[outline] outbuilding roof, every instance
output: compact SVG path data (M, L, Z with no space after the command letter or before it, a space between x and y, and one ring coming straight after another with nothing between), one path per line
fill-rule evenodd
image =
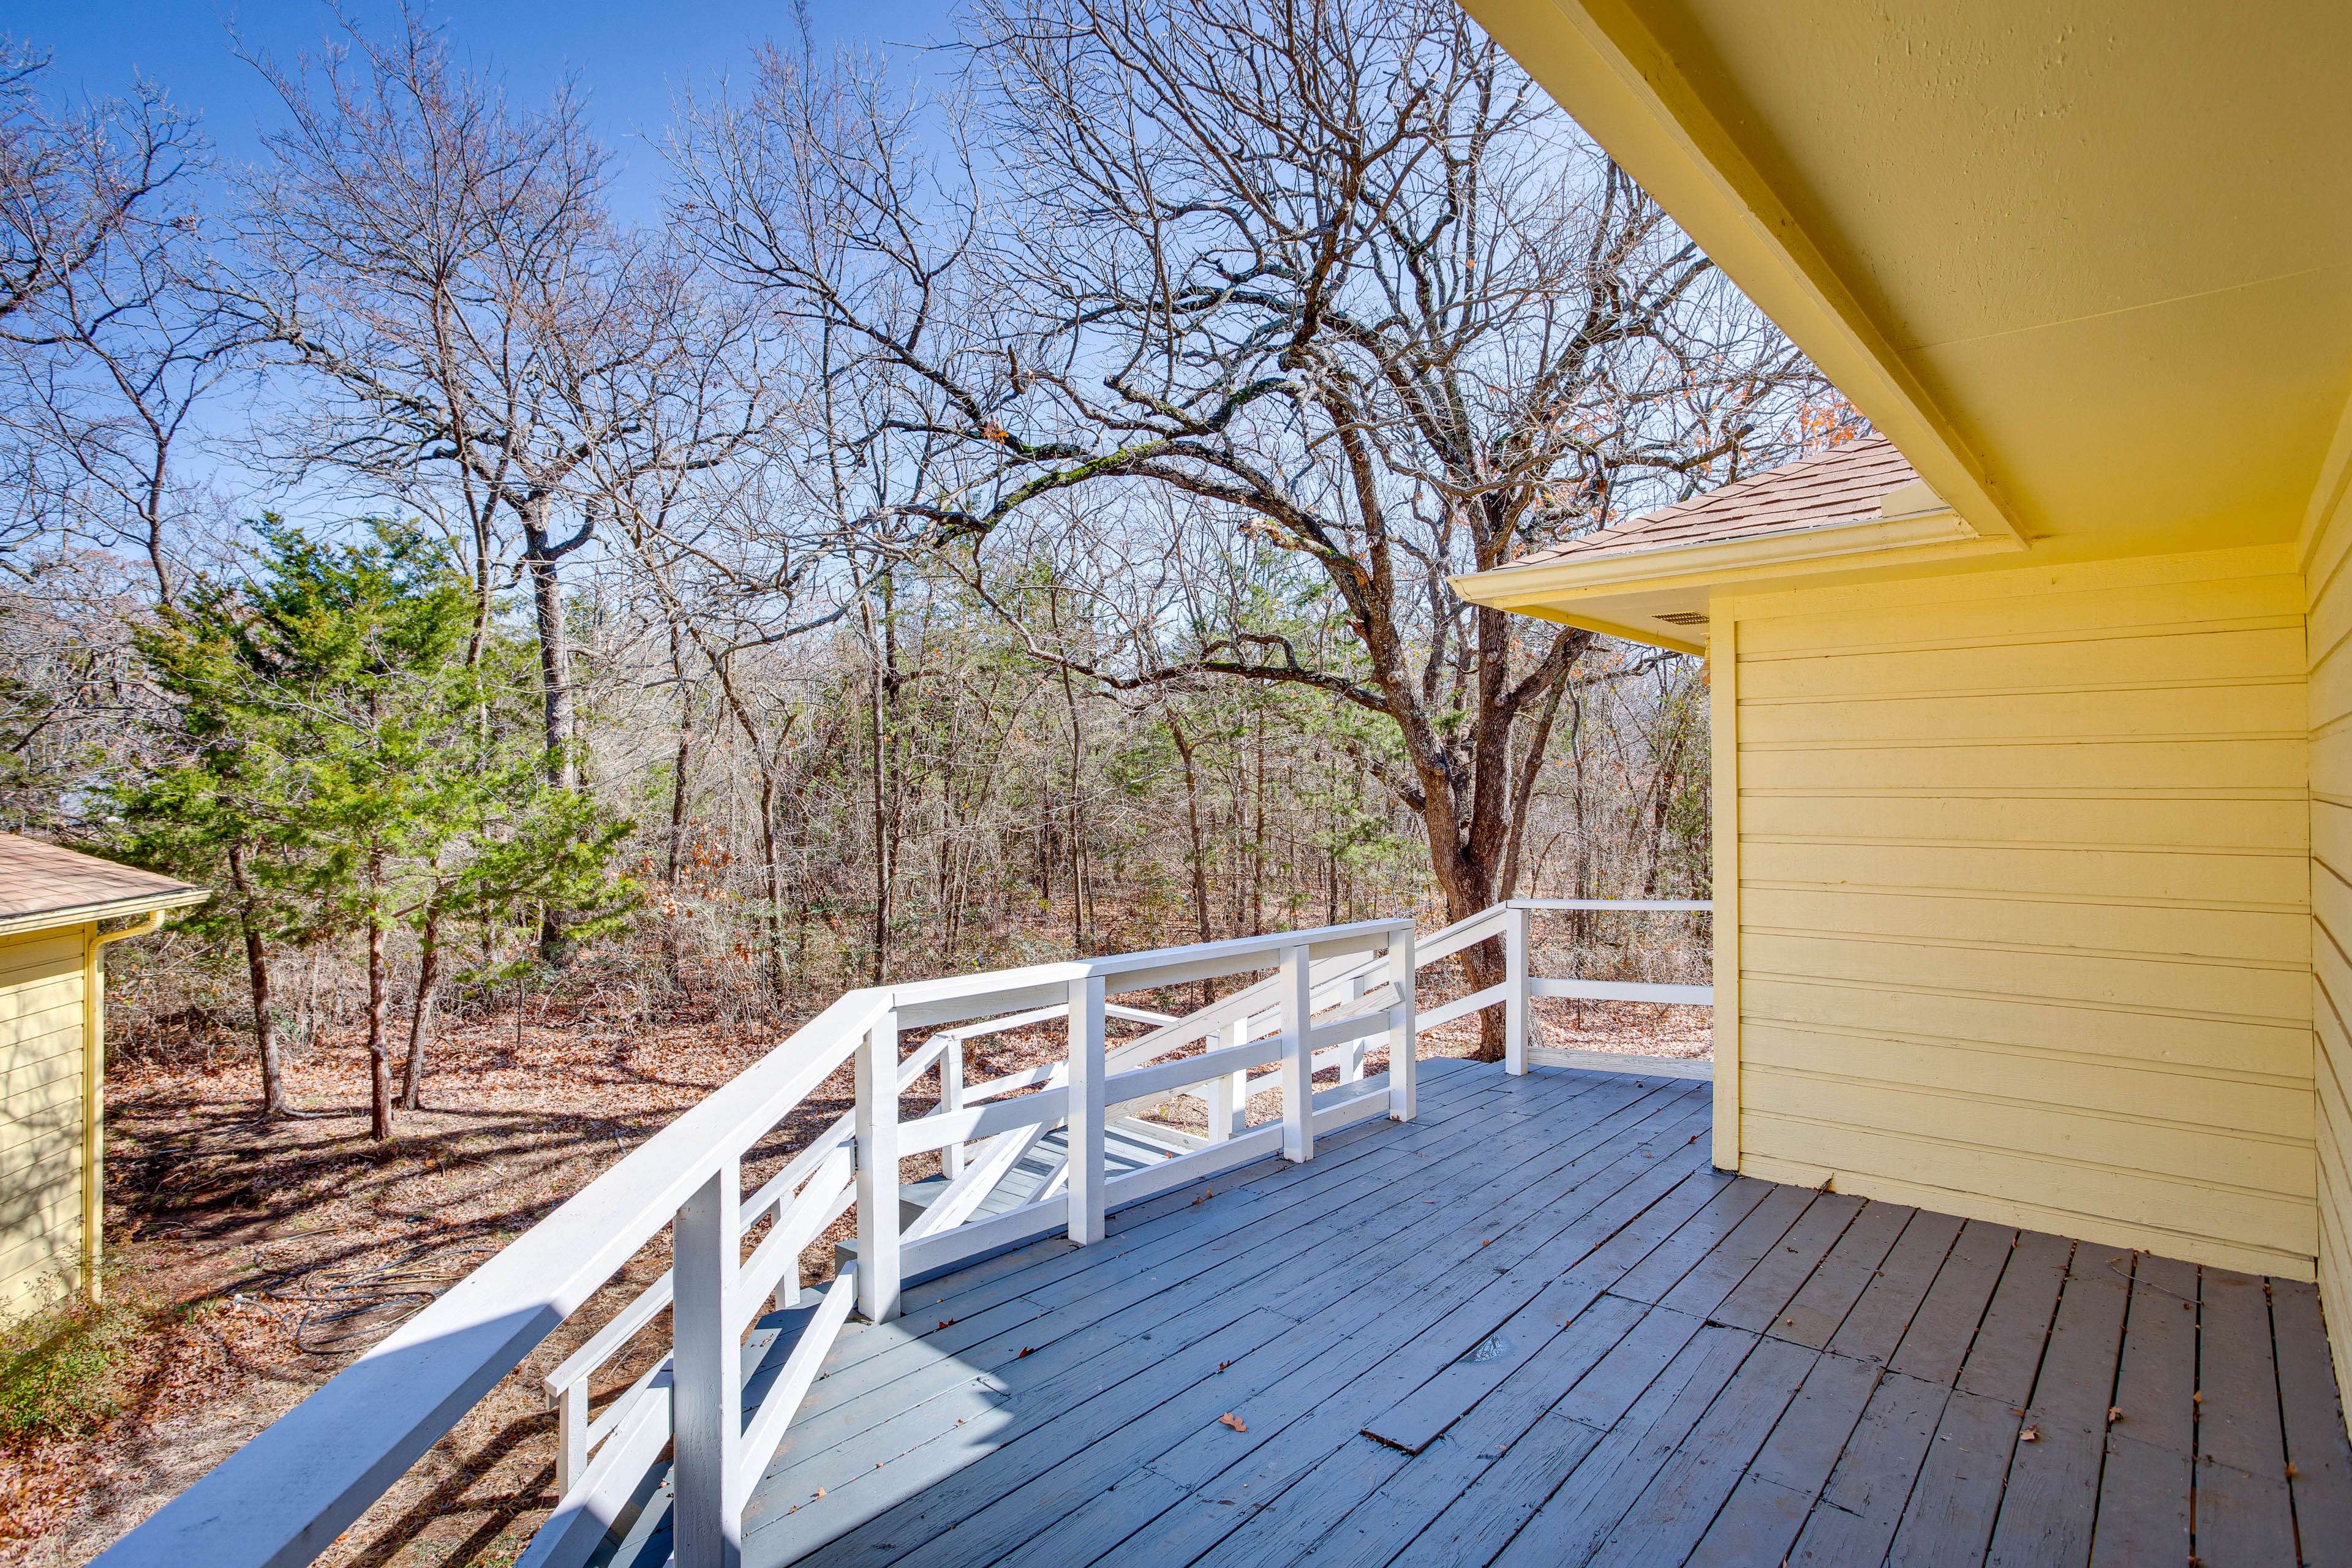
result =
M1779 467L1520 559L1516 568L1768 535L1877 517L1887 492L1916 481L1918 476L1886 437L1874 435L1815 456Z
M201 902L210 896L207 890L175 879L16 835L0 833L0 934L148 912Z

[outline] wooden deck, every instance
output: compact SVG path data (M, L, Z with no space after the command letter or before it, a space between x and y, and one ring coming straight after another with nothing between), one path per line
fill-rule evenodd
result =
M909 1290L901 1322L846 1330L744 1514L746 1564L1380 1564L2341 1563L2352 1561L2352 1469L2314 1289L1979 1222L1719 1174L1707 1166L1706 1084L1549 1068L1510 1079L1495 1068L1427 1063L1421 1121L1370 1124L1326 1142L1307 1165L1269 1162L1115 1215L1109 1242L1084 1250L1049 1240ZM657 1568L669 1550L664 1492L654 1489L609 1563ZM794 1324L778 1314L745 1352L775 1362Z

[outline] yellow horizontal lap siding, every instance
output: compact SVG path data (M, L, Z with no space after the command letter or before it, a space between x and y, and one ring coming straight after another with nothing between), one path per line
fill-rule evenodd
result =
M59 1022L56 1015L50 1016L47 1032L12 1038L0 1037L0 1079L13 1086L20 1074L26 1075L26 1082L57 1075L59 1059L69 1064L70 1070L79 1072L82 1054L80 1008L67 1010L71 1022Z
M2132 1096L2136 1114L2109 1109L2138 1087L2118 1072L2105 1086L2116 1099L2096 1106L2049 1094L2040 1082L2019 1076L2005 1079L2010 1094L1993 1093L1987 1077L1944 1088L1924 1079L1899 1082L1879 1072L1848 1076L1820 1070L1810 1052L1805 1068L1794 1070L1750 1059L1745 1102L1751 1113L1825 1121L1940 1143L1980 1145L1982 1128L1998 1128L1996 1147L2073 1161L2098 1170L2101 1180L2125 1186L2154 1181L2169 1189L2184 1181L2210 1183L2264 1194L2309 1199L2316 1195L2309 1112L2280 1117L2281 1129L2250 1129L2195 1112L2189 1117L2147 1115L2149 1103L2178 1110L2179 1096ZM2003 1181L1993 1189L2021 1199L2049 1196Z
M0 1318L40 1303L79 1278L83 1237L80 1194L80 1146L78 1139L49 1150L37 1162L26 1157L37 1152L26 1146L0 1157Z
M1923 1038L1951 1038L2124 1059L2175 1062L2193 1068L2244 1071L2268 1079L2308 1079L2310 1053L2308 1023L2258 1025L2227 1015L2190 1016L2151 1007L2071 1004L1999 992L1963 993L1921 983L1868 984L1761 975L1752 969L1743 973L1743 1022L1763 1020L1805 1026L1847 1026Z
M2078 793L2065 796L2000 795L1985 790L1936 796L1868 793L1860 786L1838 797L1743 792L1743 811L1750 838L1787 837L1849 841L1888 841L1933 846L2174 852L2203 850L2278 852L2300 858L2308 853L2311 828L2305 801L2254 798L2217 801Z
M2302 595L2286 551L2271 549L1753 596L1714 606L1736 625L1741 1169L2214 1262L2310 1278L2322 1222L2312 1068L2311 823Z
M1743 886L1803 881L1824 886L1898 886L1988 893L2005 899L2024 896L2073 896L2161 900L2185 907L2259 907L2302 911L2306 909L2311 869L2307 852L2275 850L2259 853L2205 850L2118 855L2095 847L1991 843L1978 845L1843 842L1813 838L1751 839L1742 837Z
M68 973L37 973L16 982L0 982L0 1041L50 1028L56 1016L69 1015L79 1019L84 993L81 973L78 968Z
M1953 994L2005 995L2060 1005L2115 1006L2279 1025L2299 1031L2309 1026L2308 963L2207 960L2172 952L2124 952L2039 949L2019 943L1932 939L1903 934L1829 937L1743 923L1745 974L1751 980L1783 978L1863 985L1929 986Z
M1759 660L1743 683L1742 702L1759 703L1866 694L1882 698L1911 693L1944 695L1971 691L2127 691L2169 686L2198 689L2220 683L2269 684L2301 661L2303 628L2288 619L2237 628L2149 629L2055 644L2036 641L1831 654ZM2064 681L2053 681L2053 658L2063 648Z
M2347 1363L2342 1350L2352 1329L2352 514L2340 508L2315 530L2303 557L2307 611L2308 708L2312 844L2309 875L2312 917L2315 1106L2319 1237L2316 1271L2324 1312L2338 1346L2337 1367Z
M2199 629L2257 629L2300 623L2305 608L2288 552L2276 546L2200 555L2144 558L1945 578L1756 596L1739 601L1742 669L1777 658L1864 650L1966 648L2023 642L2053 647L2182 629L2187 607ZM1965 626L1946 616L1933 628L1923 625L1917 612L1963 602L1971 605ZM1811 615L1779 613L1802 598Z
M79 1147L82 1134L81 1086L78 1076L27 1087L0 1099L0 1167L23 1145L60 1142Z
M36 1304L63 1279L79 1278L83 1240L83 1205L86 936L82 927L0 937L0 1317Z
M1751 709L1743 699L1739 721L1744 742L1864 742L1877 746L1892 742L1978 742L1992 738L2073 740L2159 736L2179 741L2274 739L2303 735L2304 679L2298 674L2273 681L2219 680L2201 684L2106 690L2029 689L2011 693L1979 688L1946 696L1908 692L1779 700Z
M2008 1084L2010 1099L2026 1091L2040 1105L2077 1107L2104 1116L2122 1103L2150 1121L2188 1123L2209 1129L2234 1129L2310 1142L2315 1112L2308 1085L2296 1074L2265 1075L2240 1068L1945 1037L1909 1037L1884 1029L1785 1023L1750 1017L1744 1034L1745 1061L1760 1070L1826 1075L1861 1082L1892 1082L1951 1092L1987 1092L1986 1084Z
M2299 734L2258 738L2140 737L1960 740L1933 743L1801 742L1750 745L1743 759L1743 776L1751 789L1768 792L1807 790L1850 794L1859 777L1884 792L2074 790L2086 768L2110 780L2132 780L2105 786L2109 792L2218 792L2230 795L2274 792L2299 802L2304 797L2307 742ZM2347 732L2346 753L2352 758L2352 732Z
M2307 917L2302 910L2258 908L2185 907L2167 902L2083 899L2053 894L1990 898L1958 889L1850 888L1750 883L1750 924L1815 936L1843 935L1875 938L1889 931L1938 930L1940 940L2098 954L2179 953L2207 960L2275 963L2275 953L2299 946L2307 932ZM2300 980L2304 966L2288 965Z

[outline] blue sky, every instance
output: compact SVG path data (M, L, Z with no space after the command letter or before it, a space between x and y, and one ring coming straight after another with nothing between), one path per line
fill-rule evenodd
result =
M499 76L518 101L537 102L568 71L587 87L596 120L625 166L614 195L624 216L651 218L660 159L639 137L657 133L667 117L674 88L742 68L751 40L793 29L789 0L689 0L685 4L578 0L442 0L425 14L446 26L462 58ZM319 44L332 24L322 0L11 0L0 27L53 54L50 87L102 95L121 89L136 69L166 85L179 102L202 111L205 130L226 159L241 162L254 154L256 130L270 119L274 102L256 74L231 52L230 30L284 60ZM948 0L810 0L811 17L821 38L910 45L944 39L950 31ZM390 0L347 0L362 24L389 31L398 13Z

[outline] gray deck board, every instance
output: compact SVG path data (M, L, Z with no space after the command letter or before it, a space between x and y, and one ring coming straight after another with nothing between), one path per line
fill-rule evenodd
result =
M2012 1250L2018 1233L2007 1227L1970 1220L1963 1226L1887 1362L1893 1370L1938 1384L1954 1385Z
M2315 1288L2305 1283L2274 1281L2272 1288L2273 1325L2290 1482L2298 1533L2306 1560L2321 1561L2315 1547L2352 1551L2352 1458Z
M1688 1559L1692 1568L1780 1563L1788 1557L1818 1497L1860 1423L1882 1376L1877 1365L1841 1356L1818 1355L1807 1372L1802 1385Z
M1860 1295L1823 1347L1833 1352L1885 1364L1890 1362L1963 1230L1963 1222L1952 1216L1912 1210L1890 1252L1873 1270ZM1865 1228L1860 1221L1849 1233Z
M2291 1496L2286 1480L2283 1418L2275 1370L2266 1280L2229 1270L2209 1268L2200 1270L2200 1342L2193 1522L2197 1556L2207 1563L2294 1563L2296 1557Z
M1886 1556L1952 1392L1947 1387L1891 1372L1884 1375L1871 1395L1861 1420L1814 1503L1787 1559L1791 1564L1832 1565L1877 1563Z
M2107 1430L2092 1556L2093 1568L2125 1568L2145 1563L2186 1562L2191 1547L2190 1506L2193 1490L2197 1269L2187 1262L2140 1256L2133 1263L2123 1347L2113 1387L2114 1419Z
M1320 1141L1314 1162L1264 1161L1117 1211L1099 1247L1046 1238L910 1289L901 1321L845 1329L746 1510L746 1568L843 1564L1395 1568L1632 1564L2122 1563L2336 1562L2352 1524L2352 1463L2312 1288L1717 1172L1708 1165L1706 1084L1549 1068L1515 1079L1488 1066L1429 1064L1415 1123L1369 1122ZM668 1552L666 1478L653 1475L610 1568L659 1568ZM770 1382L806 1311L772 1316L746 1349L750 1405Z
M1988 1562L1993 1564L2087 1564L2105 1447L2106 1419L2125 1325L2128 1281L2110 1265L2129 1262L2128 1253L2084 1243L2073 1249L2042 1363L2026 1409L2026 1423L2037 1440L2019 1443L2011 1461Z

